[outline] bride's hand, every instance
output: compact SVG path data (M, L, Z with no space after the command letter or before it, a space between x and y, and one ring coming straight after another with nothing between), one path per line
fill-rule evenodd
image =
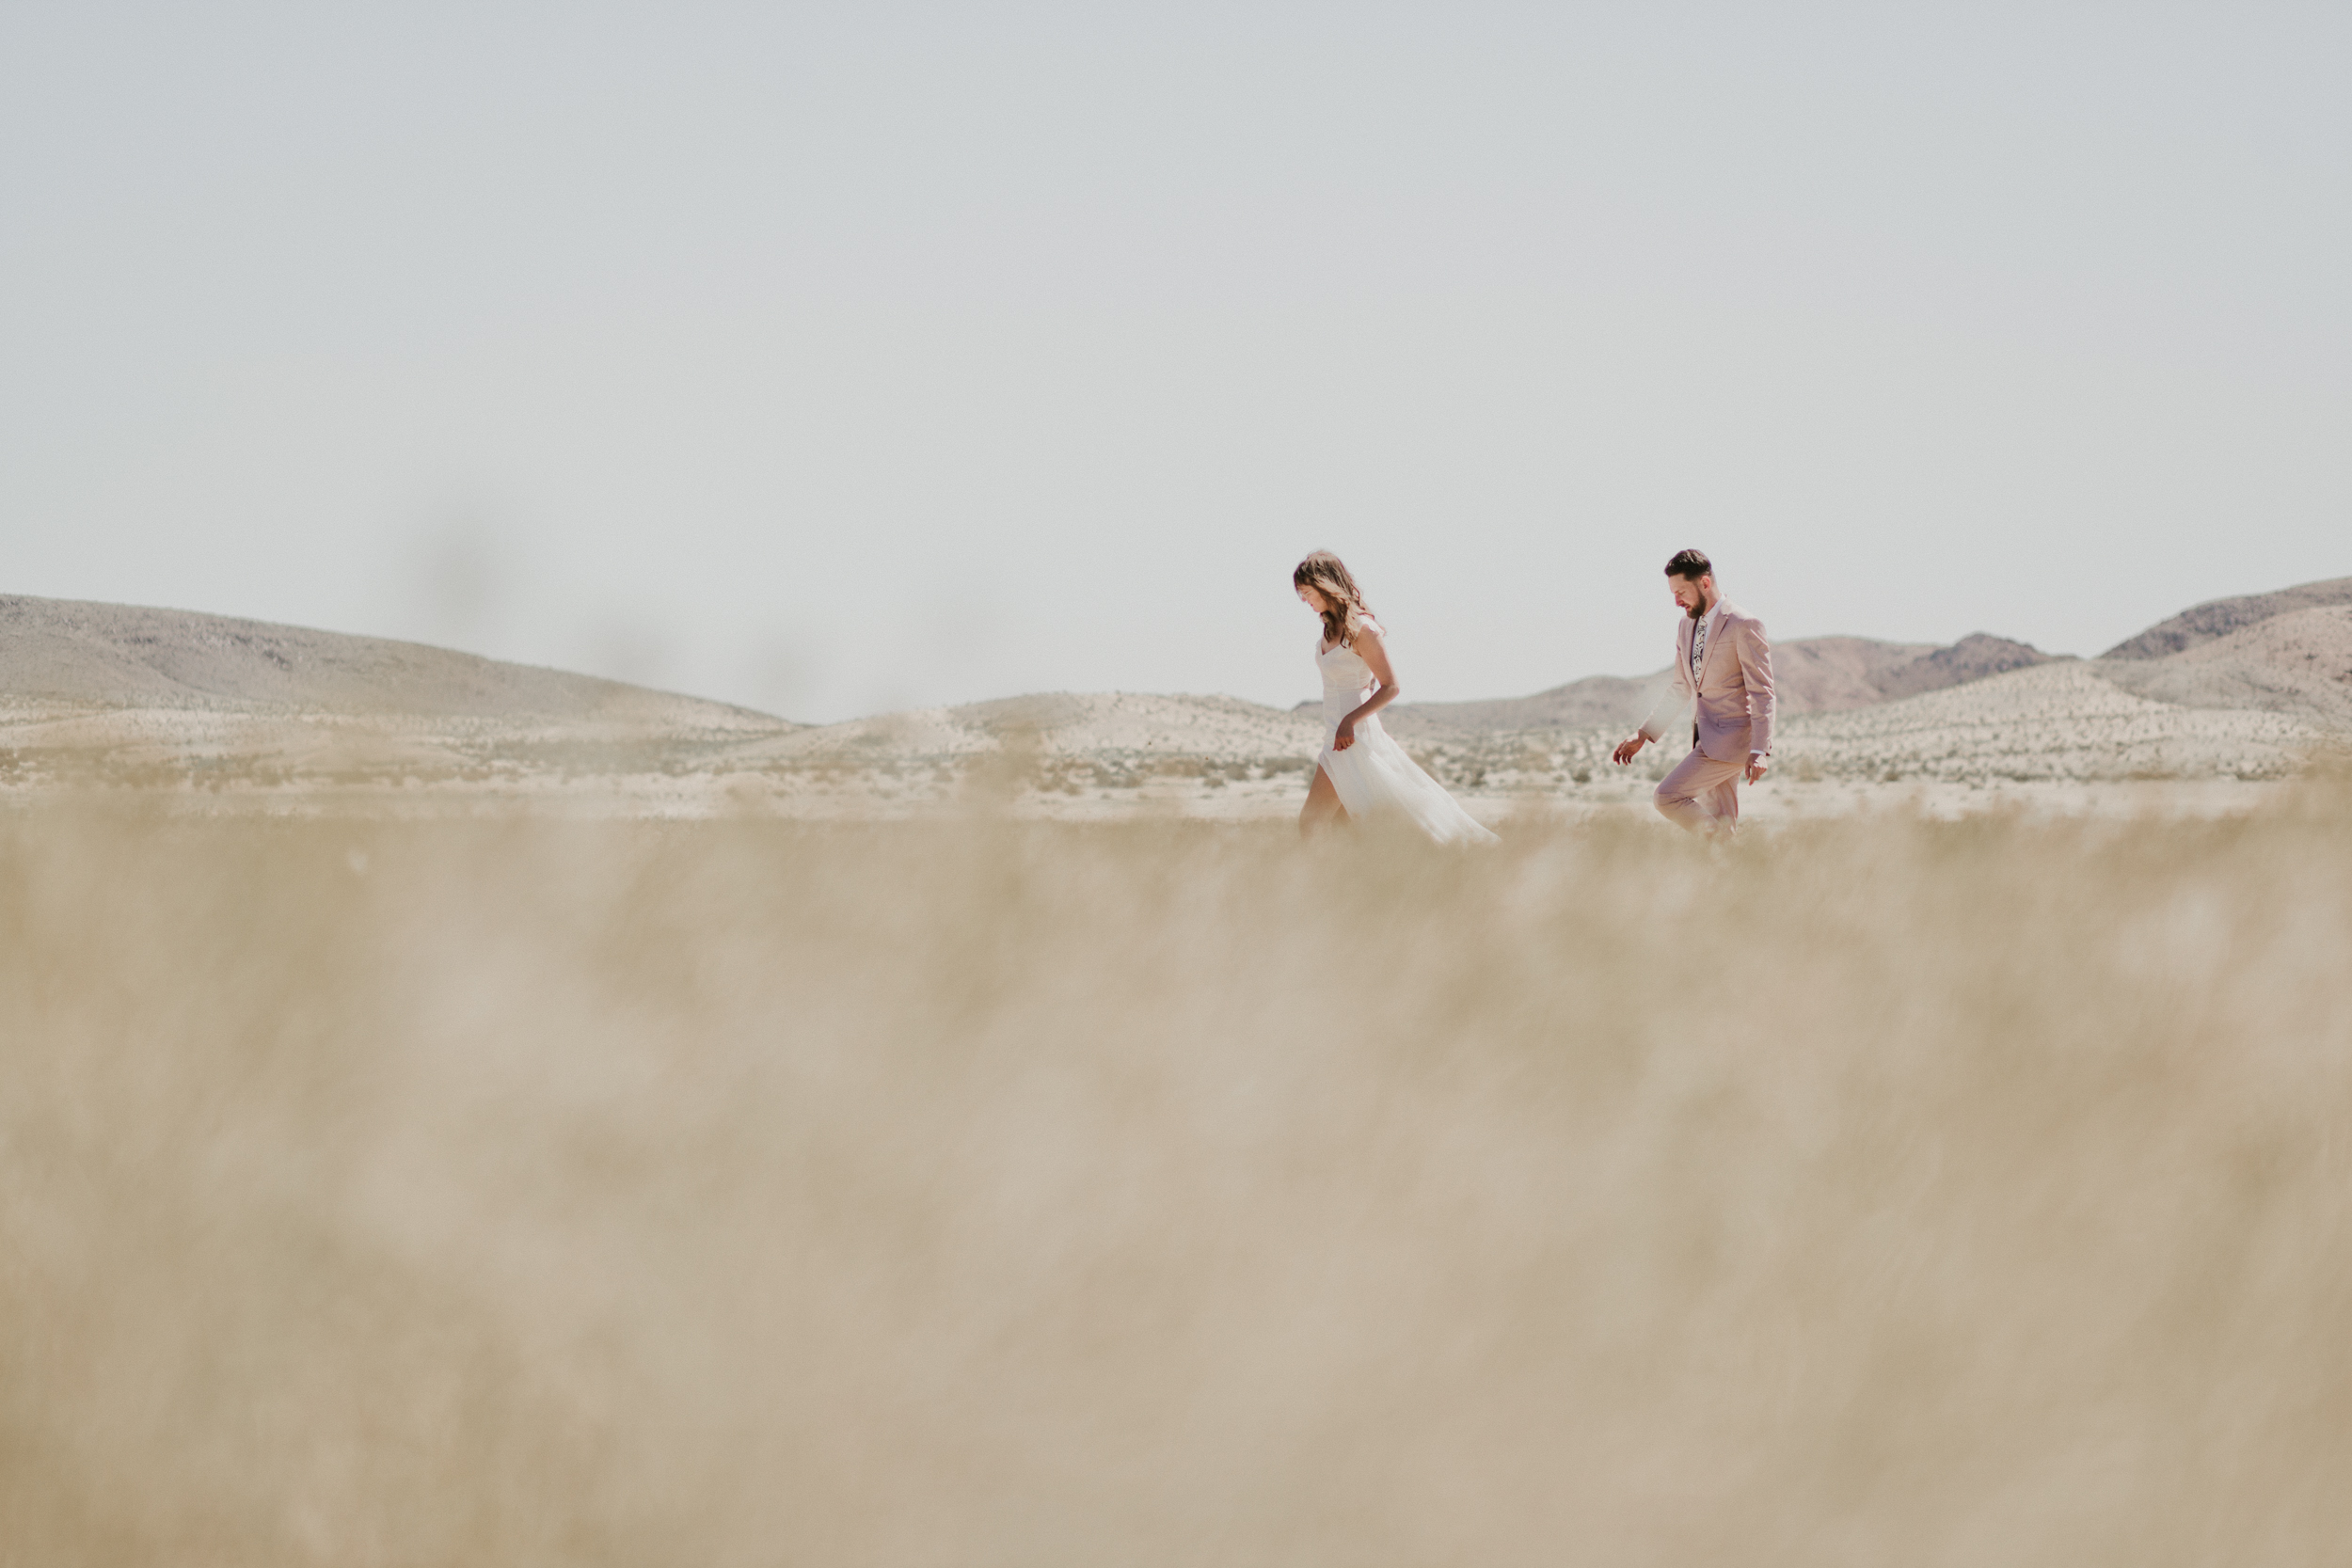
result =
M1355 742L1354 726L1352 721L1342 721L1337 727L1333 744L1333 752L1343 752L1350 748Z

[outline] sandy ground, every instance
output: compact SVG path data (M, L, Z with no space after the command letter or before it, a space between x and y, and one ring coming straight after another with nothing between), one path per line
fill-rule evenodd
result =
M0 801L27 805L97 792L158 797L191 814L428 817L526 814L588 817L891 820L974 814L1082 823L1167 817L1241 823L1295 816L1303 799L1320 727L1294 716L1225 699L1108 696L1026 702L1013 728L966 710L901 715L771 738L612 725L18 706L0 716ZM2185 709L2128 696L2076 667L2058 666L1871 710L1793 721L1772 776L1743 796L1750 825L1898 809L1946 817L1993 811L2056 816L2212 816L2253 809L2329 738L2326 731L2277 714ZM1614 730L1501 736L1416 748L1421 759L1489 827L1648 812L1650 790L1678 752L1655 747L1627 769L1606 761Z

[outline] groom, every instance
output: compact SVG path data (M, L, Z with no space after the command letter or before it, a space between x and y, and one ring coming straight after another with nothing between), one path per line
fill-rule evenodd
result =
M1710 834L1737 830L1739 779L1755 784L1766 773L1774 707L1770 649L1762 624L1722 597L1706 554L1684 548L1664 568L1673 595L1685 617L1678 627L1673 684L1635 736L1615 747L1613 761L1629 764L1646 743L1662 739L1661 715L1689 700L1694 706L1693 749L1659 784L1653 799L1659 812L1687 830Z

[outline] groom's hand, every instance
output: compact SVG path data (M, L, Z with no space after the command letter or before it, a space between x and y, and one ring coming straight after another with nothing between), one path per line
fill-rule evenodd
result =
M1760 780L1768 770L1768 764L1764 756L1757 754L1752 754L1746 766L1745 774L1747 782L1753 784Z
M1629 764L1646 743L1645 737L1637 736L1622 742L1616 747L1613 754L1613 761L1621 767Z

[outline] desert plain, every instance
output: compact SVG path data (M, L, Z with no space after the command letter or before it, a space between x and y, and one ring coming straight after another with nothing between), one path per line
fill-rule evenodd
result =
M176 796L196 809L435 813L525 808L615 816L885 819L961 810L979 798L1017 816L1081 821L1164 815L1243 822L1295 813L1321 737L1311 704L1287 710L1217 695L1042 694L811 726L711 702L420 646L176 611L17 598L0 600L0 799L116 789ZM2352 733L2352 578L2197 606L2092 659L2055 658L2024 643L1981 633L1947 647L1832 636L1784 642L1774 655L1780 715L1774 776L1747 795L1751 821L1900 805L1950 815L1998 805L2069 812L2234 810ZM1661 672L1642 678L1589 677L1522 699L1395 705L1384 721L1434 774L1488 822L1637 807L1673 757L1655 747L1629 773L1605 760L1663 689Z

